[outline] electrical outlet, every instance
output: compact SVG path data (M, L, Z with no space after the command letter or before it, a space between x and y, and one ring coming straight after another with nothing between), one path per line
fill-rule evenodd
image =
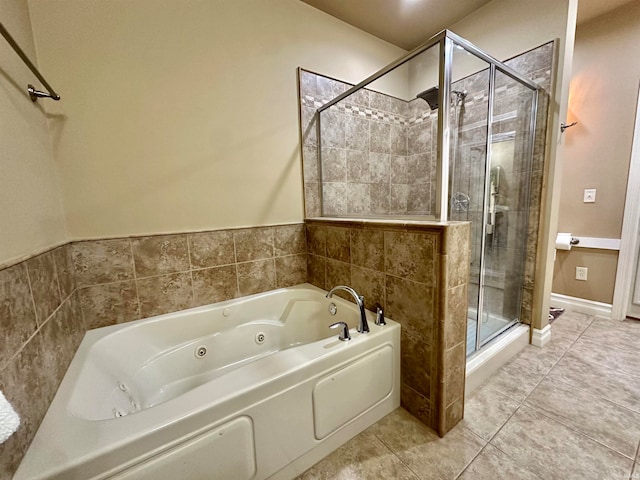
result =
M586 189L584 190L583 199L583 203L595 203L596 199L596 189Z
M587 281L588 277L588 268L586 267L576 267L576 273L575 278L576 280Z

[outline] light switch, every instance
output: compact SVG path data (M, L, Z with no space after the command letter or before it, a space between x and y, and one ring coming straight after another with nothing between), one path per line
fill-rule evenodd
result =
M584 192L583 203L595 203L596 199L596 189L585 189Z

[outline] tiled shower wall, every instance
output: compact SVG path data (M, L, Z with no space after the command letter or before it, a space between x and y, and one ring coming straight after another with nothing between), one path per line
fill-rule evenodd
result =
M435 146L431 141L432 121L435 117L423 100L409 102L364 88L318 116L315 110L352 86L352 85L299 69L306 217L320 217L322 203L325 216L366 215L431 215L435 208ZM322 165L318 165L318 120L320 127Z
M346 90L351 85L300 69L300 96L306 217L333 216L370 216L429 215L434 213L437 190L437 110L431 111L422 99L414 99L408 102L364 88L320 114L322 167L318 163L317 108ZM489 269L495 272L510 272L507 276L500 274L488 275L486 300L494 311L514 311L517 296L503 294L505 286L520 280L519 272L524 268L525 284L521 290L522 301L519 319L526 324L531 322L536 255L539 229L546 135L548 99L554 62L555 43L551 42L504 62L541 86L528 199L521 195L509 199L511 211L496 214L497 232ZM483 71L454 83L453 89L468 91L463 106L452 110L452 116L459 115L459 137L451 142L452 149L457 145L457 179L451 192L468 192L471 198L469 211L452 216L452 220L472 221L472 236L470 304L477 303L486 143L488 94L488 72ZM517 89L497 86L493 132L498 133L514 130L520 101ZM516 191L527 177L519 166L503 179L503 188ZM515 240L526 235L526 249L513 248ZM528 225L525 232L524 209L528 201ZM516 150L515 157L522 157L521 151ZM524 267L518 261L525 257ZM516 144L521 149L522 141Z
M0 480L11 478L31 441L86 330L166 313L305 282L307 263L305 229L303 224L294 224L182 234L74 242L0 270L0 388L19 414L22 421L19 430L0 447Z
M365 305L371 310L377 302L384 307L387 316L402 324L401 341L401 354L402 404L411 413L443 435L462 419L464 410L465 348L467 313L467 283L469 268L469 223L457 223L412 225L397 223L364 222L355 220L333 221L316 219L307 221L308 261L308 282L326 290L338 284L350 285L365 298Z

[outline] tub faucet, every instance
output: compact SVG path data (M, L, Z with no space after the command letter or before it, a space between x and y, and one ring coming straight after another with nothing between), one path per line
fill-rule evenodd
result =
M356 302L360 310L360 321L357 330L360 333L368 333L370 330L367 322L365 309L364 304L364 297L360 295L351 287L342 285L339 285L334 287L327 293L326 298L331 298L334 292L339 290L343 290L352 295Z

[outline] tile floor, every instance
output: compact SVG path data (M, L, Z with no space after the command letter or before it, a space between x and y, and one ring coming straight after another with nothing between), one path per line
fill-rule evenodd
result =
M402 409L398 409L372 426L300 476L301 480L324 479L353 480L370 479L509 480L532 479L567 480L640 479L639 453L640 433L640 321L614 322L568 311L552 324L552 341L542 349L530 345L467 398L464 420L442 439Z

